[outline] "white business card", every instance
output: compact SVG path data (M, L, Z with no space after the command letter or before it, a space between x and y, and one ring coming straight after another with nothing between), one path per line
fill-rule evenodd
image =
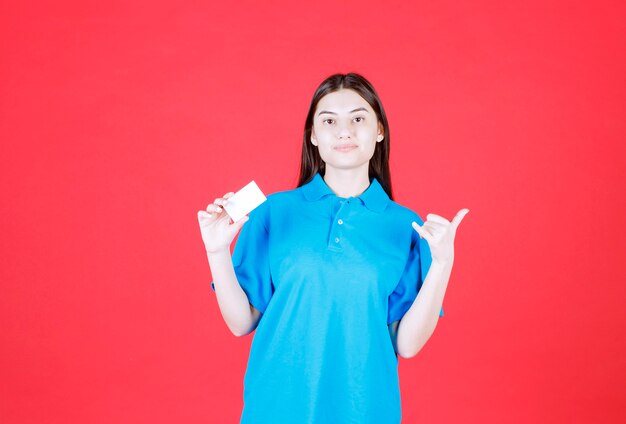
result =
M224 205L224 209L235 223L238 221L265 201L266 197L255 182L256 181L252 181L228 199L227 203Z

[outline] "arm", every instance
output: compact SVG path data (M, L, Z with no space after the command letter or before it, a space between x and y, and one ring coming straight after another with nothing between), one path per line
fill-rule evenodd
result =
M438 321L440 311L449 280L454 260L454 240L457 229L460 223L470 209L464 208L458 212L451 222L440 216L433 214L428 214L426 223L421 226L414 221L412 225L419 235L427 241L432 255L432 261L430 267L416 298L397 326L397 332L392 335L399 355L405 358L410 358L416 355L433 333ZM390 326L390 333L392 329L393 322Z
M248 334L255 329L260 318L260 312L251 305L236 276L230 251L230 246L235 236L247 220L248 216L244 217L236 223L231 221L229 216L224 212L223 207L234 193L230 192L225 194L222 198L218 198L203 211L198 211L198 220L213 279L213 284L222 316L233 335L240 336Z
M412 305L400 321L395 321L388 326L394 347L400 356L404 358L410 358L416 355L430 338L436 327L452 268L452 262L445 264L433 262L418 294Z
M211 253L207 252L209 264L213 278L214 285L218 303L222 316L231 332L236 336L242 336L251 333L257 326L260 319L261 313L251 305L245 293L241 287L237 279L235 274L230 251L227 249Z

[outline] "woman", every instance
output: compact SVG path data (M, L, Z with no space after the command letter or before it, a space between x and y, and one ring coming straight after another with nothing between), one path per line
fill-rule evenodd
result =
M335 74L323 81L314 94L305 125L299 183L296 189L270 194L265 202L238 223L231 222L222 207L234 193L228 193L197 213L213 278L213 286L224 321L235 335L246 335L256 329L244 381L244 405L241 423L398 423L402 419L396 355L409 359L418 352L431 335L443 311L442 303L453 263L453 242L457 227L468 210L463 208L452 221L430 213L426 223L414 212L393 201L389 168L389 128L382 104L372 85L359 74ZM241 228L232 258L229 245Z

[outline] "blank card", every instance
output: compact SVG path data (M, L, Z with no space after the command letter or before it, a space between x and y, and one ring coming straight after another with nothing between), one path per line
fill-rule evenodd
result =
M265 201L266 197L255 182L253 180L237 192L231 197L227 199L228 201L223 207L234 222L238 221Z

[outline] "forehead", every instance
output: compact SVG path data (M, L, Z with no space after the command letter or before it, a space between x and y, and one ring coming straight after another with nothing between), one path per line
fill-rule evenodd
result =
M368 111L373 112L373 110L367 101L355 91L350 89L340 89L340 90L327 94L320 99L317 105L316 112L323 110L338 113L348 113L352 110L361 107L365 107Z

